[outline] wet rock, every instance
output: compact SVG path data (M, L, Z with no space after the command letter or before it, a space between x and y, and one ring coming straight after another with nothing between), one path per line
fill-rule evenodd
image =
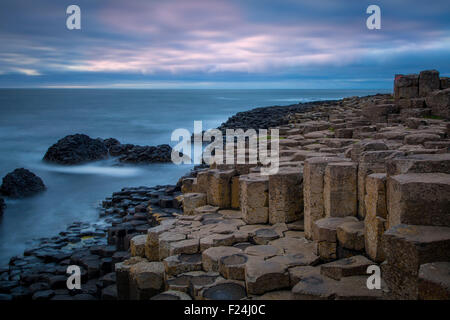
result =
M72 165L90 161L94 161L104 159L108 157L108 148L104 141L100 139L93 139L86 135L82 134L77 134L73 135L70 135L63 138L49 148L44 156L44 161L67 165Z
M41 178L40 178L33 173L28 170L23 168L19 168L8 174L4 177L0 190L4 195L13 198L22 198L34 195L41 192L45 190L46 188ZM0 208L2 205L0 202Z

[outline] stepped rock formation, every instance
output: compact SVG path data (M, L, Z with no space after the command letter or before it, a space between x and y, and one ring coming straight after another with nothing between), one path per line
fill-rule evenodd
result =
M160 226L149 229L145 242L139 238L141 258L162 263L165 267L165 287L159 290L180 290L193 299L215 299L208 292L222 292L221 297L234 297L237 289L250 299L271 298L298 299L422 299L449 297L450 272L450 104L447 78L439 78L438 71L433 70L414 75L396 75L393 95L380 95L329 102L303 110L289 112L289 123L277 126L280 131L280 169L277 174L267 176L260 173L261 164L235 165L214 164L182 180L182 201L185 214L174 219L162 220ZM366 285L367 267L377 265L382 269L381 290L369 290ZM236 115L222 129L241 123ZM185 283L180 288L171 283ZM206 277L208 281L196 282Z
M26 252L33 257L11 260L11 268L19 268L27 258L57 261L63 267L68 264L82 264L84 273L82 291L69 293L78 298L89 296L107 300L118 299L161 300L260 299L450 299L450 154L449 81L433 70L414 75L396 75L393 95L385 94L292 106L284 110L280 107L257 109L234 116L220 129L257 126L279 128L279 172L272 175L261 175L262 164L215 164L197 167L188 175L182 177L176 186L148 188L126 188L103 201L103 212L112 224L107 230L108 246L91 247L86 251L68 253L44 247ZM24 289L8 281L0 287L14 297L32 293L33 299L67 298L67 290L61 293L62 276L37 276L34 269L21 281L29 286ZM380 289L368 289L368 267L377 267L381 270ZM76 233L68 232L69 237L83 237L83 230ZM269 121L271 109L275 112L273 122Z

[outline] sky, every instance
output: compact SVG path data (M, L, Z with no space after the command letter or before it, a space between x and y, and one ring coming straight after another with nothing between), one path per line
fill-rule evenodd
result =
M394 74L416 73L426 69L438 69L442 76L450 76L450 0L411 1L317 0L127 0L0 0L0 88L36 87L41 88L165 88L190 89L194 88L253 89L284 88L307 89L392 89ZM66 26L67 7L74 4L81 8L81 30L68 30ZM377 4L381 10L381 30L369 30L366 25L368 5Z

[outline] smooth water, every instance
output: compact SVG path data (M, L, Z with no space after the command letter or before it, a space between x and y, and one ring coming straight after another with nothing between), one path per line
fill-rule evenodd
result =
M142 166L124 165L119 166L111 160L70 167L45 164L41 160L48 147L66 135L80 133L103 138L113 137L124 143L147 145L169 143L172 130L179 128L185 128L193 132L193 120L203 120L203 130L217 127L235 113L261 106L282 105L318 100L337 99L350 96L374 94L383 90L172 90L151 90L19 89L1 89L0 94L0 178L16 168L25 167L41 177L48 188L46 192L32 198L17 200L5 199L7 207L0 222L0 265L6 264L11 256L21 254L31 239L56 235L74 221L95 221L98 217L97 205L113 192L129 186L152 186L160 184L174 184L180 176L189 171L190 165L156 164Z

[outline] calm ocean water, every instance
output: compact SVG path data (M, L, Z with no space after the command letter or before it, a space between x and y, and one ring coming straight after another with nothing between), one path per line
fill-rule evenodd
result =
M237 112L263 106L282 105L318 100L337 99L350 96L373 94L387 90L174 90L87 90L81 89L67 90L63 89L43 90L37 89L5 90L1 89L0 97L0 177L19 167L28 168L42 178L49 190L35 197L19 200L6 199L7 208L0 222L0 265L6 264L11 256L21 254L31 239L56 235L74 221L95 221L98 217L97 206L104 198L126 186L152 186L160 184L174 184L180 176L189 171L190 165L176 166L172 164L158 164L143 166L115 166L110 160L73 167L63 167L44 164L41 160L48 147L64 136L75 133L83 133L93 137L113 137L124 143L147 145L170 143L171 132L177 128L185 128L193 132L193 120L203 120L204 130L217 127L229 117Z

